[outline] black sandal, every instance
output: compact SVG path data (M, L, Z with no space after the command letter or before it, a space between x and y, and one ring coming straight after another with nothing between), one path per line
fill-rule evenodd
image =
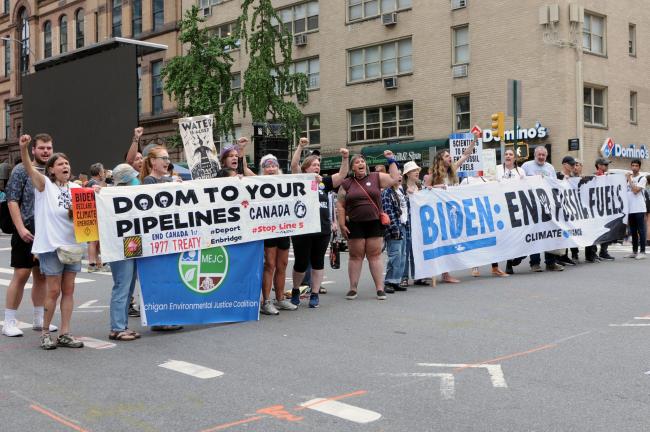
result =
M112 331L109 335L109 339L111 340L126 341L132 341L136 339L136 336L128 331Z

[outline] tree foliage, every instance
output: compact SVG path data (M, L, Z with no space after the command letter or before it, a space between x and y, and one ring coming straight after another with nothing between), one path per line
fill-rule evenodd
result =
M237 36L244 42L244 46L249 58L249 64L243 76L243 85L238 102L245 114L250 111L253 122L271 122L284 124L284 134L289 137L298 136L302 127L303 115L293 99L294 95L298 103L303 104L307 102L307 76L301 73L291 73L290 68L292 61L292 35L281 24L274 26L272 22L281 23L281 19L274 10L270 0L242 0L242 12L237 25Z
M233 36L223 38L212 34L208 29L198 27L204 20L198 16L199 10L195 4L186 14L180 24L180 42L189 50L183 55L175 57L161 70L165 92L176 102L178 111L184 116L193 116L213 113L215 117L213 132L216 137L234 133L233 112L238 103L237 92L231 92L231 68L233 60L229 53L236 40Z

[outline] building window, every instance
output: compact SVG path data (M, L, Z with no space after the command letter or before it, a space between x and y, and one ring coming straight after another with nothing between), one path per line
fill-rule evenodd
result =
M209 33L214 36L221 38L230 37L236 25L235 21L228 23L222 24L216 27L209 29ZM238 40L234 42L235 47L232 49L229 45L223 48L227 51L238 48L240 45L240 41Z
M112 5L112 37L122 37L122 0L113 0Z
M9 14L10 12L10 0L4 0L4 6L3 10L5 14Z
M231 78L230 89L231 93L227 94L221 93L220 96L220 104L225 104L226 101L230 95L230 94L235 92L241 90L241 73L237 72L238 73L233 74Z
M465 64L469 63L470 59L469 48L469 30L468 26L461 26L463 27L453 28L453 64Z
M52 26L50 21L46 21L43 27L44 39L44 58L48 58L52 56Z
M350 142L377 140L395 138L409 137L413 136L413 107L412 103L406 103L404 104L354 110L350 110Z
M319 26L319 5L318 1L312 1L307 3L303 3L295 6L278 10L277 13L281 20L287 32L295 34L317 30ZM272 17L272 24L275 28L279 23Z
M584 17L583 32L583 48L588 52L605 55L605 18L603 17L585 13Z
M319 79L320 71L319 58L312 59L304 60L295 62L291 65L290 72L293 73L303 73L307 76L308 82L307 88L311 90L314 89L318 89L320 85L320 77Z
M153 29L154 31L162 29L164 22L164 0L153 0Z
M68 38L67 19L67 15L62 15L59 20L59 53L63 53L67 52L68 48Z
M75 14L75 48L82 48L85 43L85 30L84 26L85 20L84 9L79 9Z
M629 55L632 56L636 56L636 25L634 24L629 24L629 40L628 44L629 48L628 47Z
M30 51L30 36L29 19L27 11L24 7L20 14L20 26L19 30L20 38L20 70L23 75L27 74L29 70L30 65L29 61Z
M454 131L464 131L470 129L470 97L467 93L466 95L458 95L454 96Z
M392 12L410 8L412 3L411 0L347 0L348 8L348 20L353 21L378 16L383 13Z
M132 33L134 37L139 36L142 32L142 0L132 0Z
M409 38L391 42L385 44L350 50L348 55L349 71L348 76L349 82L354 82L375 79L385 76L389 76L412 72L412 40Z
M235 139L242 136L242 130L241 126L234 126L234 137L230 132L220 137L215 137L215 146L219 152L226 146L235 144Z
M585 124L597 126L605 126L606 124L605 110L606 102L606 89L593 87L584 87L584 120Z
M11 40L7 39L3 39L4 57L4 76L7 77L10 75L11 69ZM9 36L5 37L9 38Z
M301 132L299 137L305 137L309 139L310 146L320 144L320 114L312 114L310 115L305 115Z
M634 124L637 124L638 120L637 115L637 92L632 91L634 92L630 92L630 122Z
M5 110L4 123L5 121L5 140L9 140L11 137L11 133L10 112L10 106L6 101L4 106Z
M160 114L163 110L163 86L161 74L162 68L162 61L156 61L151 63L152 96L152 114Z

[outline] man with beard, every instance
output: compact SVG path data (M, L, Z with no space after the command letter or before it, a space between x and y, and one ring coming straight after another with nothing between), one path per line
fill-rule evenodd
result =
M39 263L31 251L34 238L34 187L22 163L20 163L13 170L7 184L6 191L8 206L16 231L12 236L11 243L11 266L15 269L7 291L4 323L2 333L6 336L13 337L22 336L23 332L18 327L16 313L23 296L25 285L31 274L32 278L32 301L34 308L33 329L40 332L43 326L44 306L46 291L45 279L39 269ZM32 153L34 157L34 165L39 172L44 172L45 165L53 152L53 140L48 134L37 134L32 141ZM57 331L57 326L49 325L49 332Z

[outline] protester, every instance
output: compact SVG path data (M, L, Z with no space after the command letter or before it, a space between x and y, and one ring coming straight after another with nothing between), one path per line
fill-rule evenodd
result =
M515 152L513 148L509 148L504 151L504 163L496 166L496 180L500 182L507 181L519 181L526 177L526 175L522 168L517 167ZM525 257L518 257L507 260L505 273L509 275L514 274L514 267L520 264Z
M400 178L397 183L391 187L386 187L381 193L381 198L383 210L390 218L390 224L385 231L384 237L387 256L386 271L384 281L384 291L389 294L399 291L406 291L408 288L400 286L401 279L404 269L404 261L407 257L405 240L408 220L408 213L405 194L401 190L402 179Z
M589 248L586 258L586 262L595 262L603 260L606 261L612 261L616 259L608 253L608 247L611 242L605 242L600 245L600 251L598 254L597 251L598 246L594 245ZM611 161L603 158L598 158L595 162L595 169L596 167L595 175L597 176L608 175L608 171L609 165Z
M628 201L629 205L628 220L629 229L632 240L632 254L627 255L628 258L633 258L640 260L646 258L646 225L645 221L646 207L644 192L647 184L646 176L640 174L641 163L641 159L632 159L630 166L632 172L626 175L628 186Z
M452 157L447 149L438 150L432 165L429 169L429 176L426 180L425 186L445 189L449 186L454 186L459 184L459 179L457 173L459 168L473 152L476 141L475 139L456 162L452 162ZM458 283L461 281L451 276L448 272L442 273L442 281L448 283Z
M85 344L70 335L70 324L74 301L73 296L76 273L81 270L81 247L76 243L72 218L72 206L70 189L80 187L69 181L71 170L68 158L62 153L55 153L48 159L43 174L32 165L27 148L32 138L28 135L21 135L19 143L25 170L31 179L34 189L35 202L34 207L35 231L32 253L38 254L41 273L45 276L47 291L45 302L45 311L40 345L45 351L59 347L80 348ZM48 329L53 317L60 296L61 333L54 343ZM69 261L62 257L68 256Z
M406 289L409 285L409 274L414 280L414 259L412 247L411 224L411 213L410 196L422 189L422 183L419 178L421 168L413 161L409 161L404 166L403 173L402 188L405 193L407 207L408 217L406 229L404 267L404 269L399 286ZM421 279L415 279L413 285L429 285L431 280Z
M15 228L11 238L11 256L10 265L14 269L12 278L7 289L4 322L2 334L11 337L23 336L23 331L19 329L16 314L23 296L25 286L31 274L32 278L31 298L33 305L33 329L40 332L43 328L46 287L45 279L39 268L39 262L32 253L35 228L34 217L34 187L23 163L16 166L12 172L7 183L6 190L7 205ZM45 166L53 151L53 140L48 134L39 134L34 137L31 148L34 160L31 164L35 169L41 172L45 172ZM57 327L50 324L48 329L51 333L57 331Z
M382 276L383 268L381 255L383 231L380 212L381 205L380 198L380 189L393 186L398 182L399 174L396 161L393 154L389 149L383 152L389 165L389 174L373 172L369 174L365 159L362 155L356 155L351 158L350 167L353 175L345 179L340 187L337 202L337 216L341 233L348 239L349 253L348 271L350 287L345 299L352 300L357 297L358 285L364 257L368 259L369 266L375 287L378 300L386 300L386 294L383 288L383 280Z
M110 309L110 322L111 330L109 334L109 339L123 341L131 341L141 337L138 333L128 329L128 320L130 308L130 300L133 295L137 278L136 259L126 259L109 263L113 280L113 287L111 292ZM138 173L131 165L125 163L117 165L113 171L113 175L115 186L125 186L132 185L134 180L137 179Z
M564 180L569 181L570 178L576 177L576 160L572 156L568 155L563 158L562 163L562 169L557 175L558 180ZM558 261L561 265L566 266L575 266L578 258L579 248L571 248L571 254L573 258L570 258L567 251L562 255L558 257Z
M219 158L222 169L228 168L235 170L237 174L245 175L248 176L255 175L248 166L246 159L245 149L249 142L248 138L240 137L235 145L227 145L222 148ZM228 177L222 172L218 173L218 177Z
M88 266L87 271L90 273L100 271L109 271L110 269L107 265L102 265L100 255L99 241L93 241L88 243ZM106 186L106 175L104 167L101 163L96 163L90 166L90 173L91 177L84 187L89 187L97 186L102 187Z
M539 175L543 177L556 177L556 172L552 165L546 161L548 153L545 147L540 145L535 148L534 153L534 160L525 162L521 167L527 176L532 176ZM556 255L546 252L545 255L545 259L546 269L550 271L563 271L564 267L557 263L557 259ZM541 257L539 253L530 255L530 264L532 272L544 272L540 265L541 263Z
M125 157L126 162L132 166L138 173L142 170L143 161L144 159L142 154L139 150L139 143L140 139L143 134L143 127L138 127L134 129L134 135L131 142L131 145Z
M293 285L291 295L291 303L296 306L300 304L300 285L310 264L311 266L311 290L309 302L309 308L319 307L319 292L324 273L324 258L332 233L336 228L330 219L329 192L338 187L348 174L349 166L349 151L345 148L341 148L340 152L342 156L341 166L338 173L331 176L321 178L319 182L319 195L321 230L317 233L291 237L293 245L295 258L292 276ZM313 173L319 178L320 170L320 157L316 155L307 156L300 165L300 158L304 149L309 143L308 138L301 138L291 160L291 172Z
M264 240L264 266L262 282L262 295L263 301L259 312L266 315L278 315L280 310L286 310L291 311L297 309L297 305L285 298L285 288L286 268L288 264L288 260L290 245L290 237L277 237ZM268 154L260 159L260 175L275 175L282 174L277 158L273 154ZM270 299L271 287L275 287L275 293L276 301L274 305Z

